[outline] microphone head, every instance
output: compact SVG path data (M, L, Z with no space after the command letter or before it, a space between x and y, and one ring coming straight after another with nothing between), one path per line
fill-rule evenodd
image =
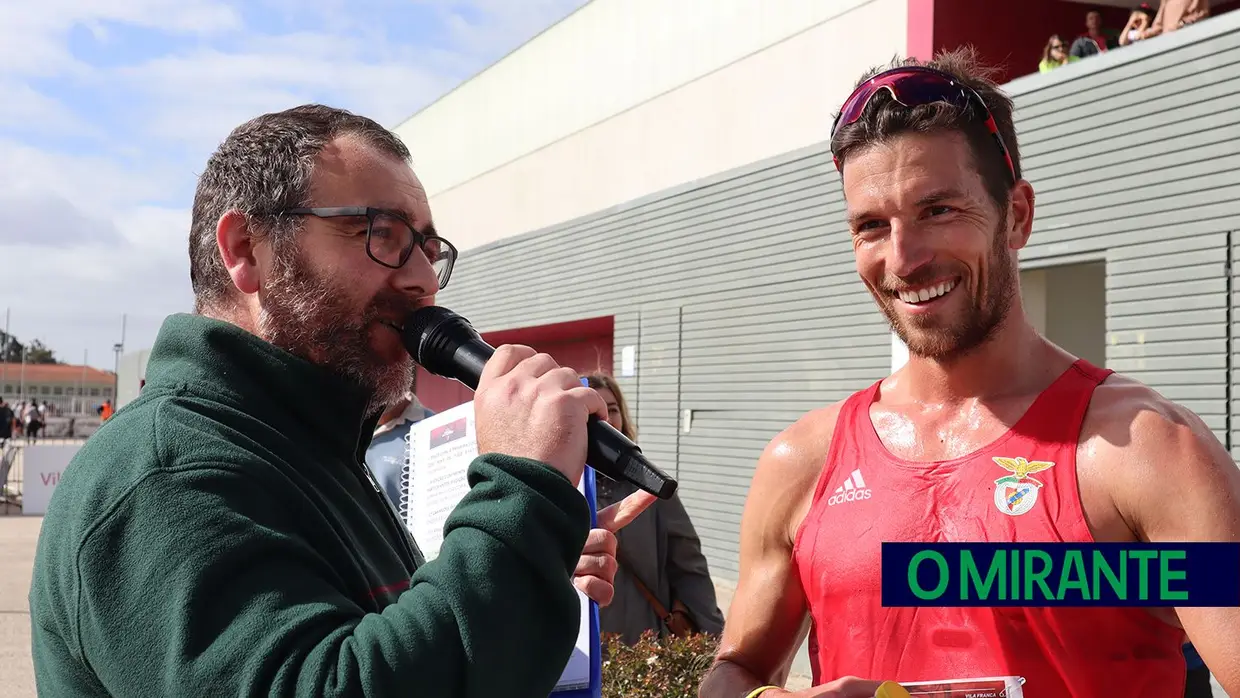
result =
M442 306L425 306L411 313L406 317L402 334L402 342L414 361L433 374L452 378L452 367L451 360L457 349L463 344L480 337L465 318Z

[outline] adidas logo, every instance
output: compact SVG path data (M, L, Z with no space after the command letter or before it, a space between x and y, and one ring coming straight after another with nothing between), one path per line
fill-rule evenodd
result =
M870 499L873 492L867 487L860 470L856 468L828 500L828 505L833 506L840 503L858 501Z

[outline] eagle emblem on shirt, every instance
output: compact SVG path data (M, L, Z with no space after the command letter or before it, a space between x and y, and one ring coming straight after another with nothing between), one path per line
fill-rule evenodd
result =
M1011 473L996 480L994 498L996 507L1004 514L1015 516L1025 513L1032 509L1038 497L1038 490L1045 485L1031 475L1053 467L1055 463L1047 461L1030 461L1023 457L1010 458L1006 457L992 457L995 463Z

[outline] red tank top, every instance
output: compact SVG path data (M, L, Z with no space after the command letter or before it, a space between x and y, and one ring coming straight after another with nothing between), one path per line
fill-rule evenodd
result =
M881 542L1094 542L1082 512L1075 470L1075 457L1082 422L1094 388L1111 373L1079 360L1040 395L1012 429L988 445L962 458L937 462L915 462L898 459L885 448L872 425L868 410L879 394L880 382L850 397L840 411L830 450L809 511L795 538L794 559L812 617L810 652L815 686L848 674L877 680L916 681L1023 675L1025 698L1094 698L1109 696L1162 698L1183 693L1186 667L1182 651L1184 633L1138 608L883 608L881 601L880 560ZM999 461L1018 458L1055 463L1033 476L1042 484L1033 496L995 481L1010 474Z

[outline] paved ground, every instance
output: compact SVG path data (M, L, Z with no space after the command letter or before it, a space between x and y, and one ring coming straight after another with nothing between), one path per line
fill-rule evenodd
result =
M27 601L35 547L42 517L0 516L0 685L0 693L5 698L36 698L30 655L29 615ZM793 690L809 687L807 654L803 646L797 657L787 685ZM722 586L719 590L719 605L726 610L731 600L731 590ZM1214 691L1215 698L1228 698L1216 683Z
M0 691L6 698L35 698L35 687L30 655L30 621L27 601L35 546L42 517L0 516L0 678L3 685Z

